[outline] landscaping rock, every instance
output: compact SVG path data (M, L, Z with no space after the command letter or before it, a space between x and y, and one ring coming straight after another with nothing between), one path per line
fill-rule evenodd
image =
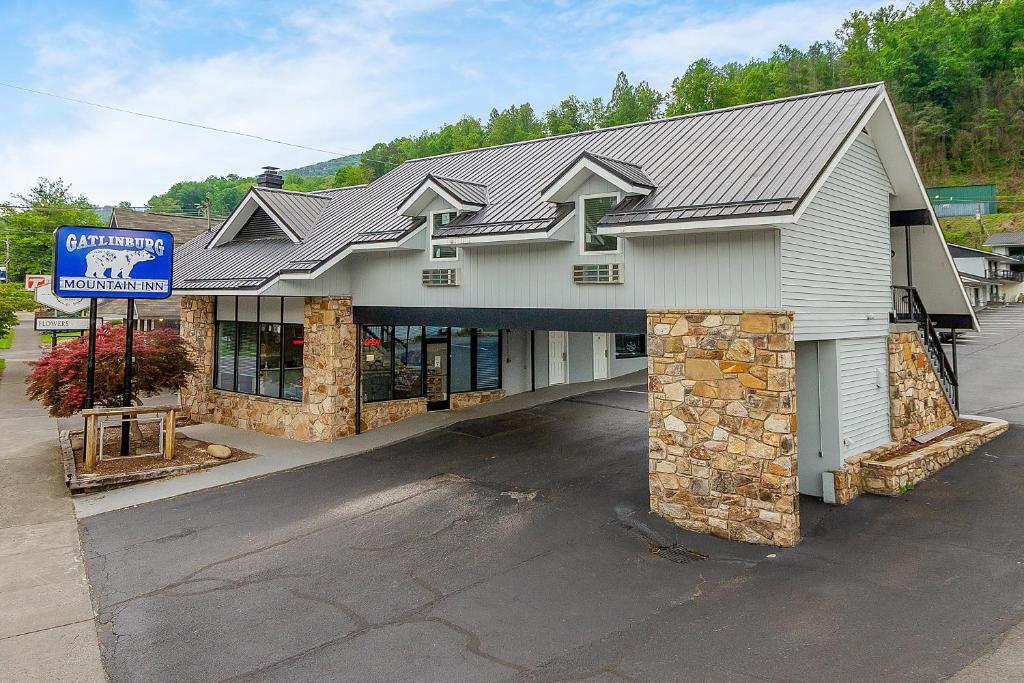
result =
M232 452L230 448L222 445L210 444L212 445L207 446L206 450L209 455L215 458L223 460L231 457Z

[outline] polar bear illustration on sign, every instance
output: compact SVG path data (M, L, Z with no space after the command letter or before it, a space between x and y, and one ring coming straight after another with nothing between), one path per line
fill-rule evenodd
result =
M116 279L130 279L132 270L136 264L155 259L154 255L147 251L141 250L126 250L103 248L97 248L89 252L85 257L87 269L84 276L88 278L103 278L107 277L105 273L109 269L110 273L109 278Z

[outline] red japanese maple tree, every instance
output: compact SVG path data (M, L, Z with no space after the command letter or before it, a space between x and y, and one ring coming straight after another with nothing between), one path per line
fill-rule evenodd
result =
M26 380L28 397L43 402L52 417L68 417L85 408L88 340L84 337L63 342L34 363ZM133 338L133 403L137 405L142 397L180 389L196 367L189 356L189 346L183 338L171 329L159 329L148 332L135 332ZM125 327L105 324L97 330L94 388L94 403L98 406L116 407L121 405L123 395Z

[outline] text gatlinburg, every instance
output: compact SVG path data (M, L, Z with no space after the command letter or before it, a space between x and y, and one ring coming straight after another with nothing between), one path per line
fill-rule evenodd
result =
M163 279L132 278L131 273L135 266L163 255L165 251L164 238L139 237L116 235L84 235L72 233L66 236L65 245L67 253L86 251L82 276L60 276L60 287L64 290L93 291L98 293L111 292L165 293L169 291L170 281Z

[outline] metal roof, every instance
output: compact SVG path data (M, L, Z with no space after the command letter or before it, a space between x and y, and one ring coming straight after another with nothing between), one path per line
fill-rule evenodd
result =
M179 249L177 285L217 277L246 278L288 270L310 270L353 244L398 239L422 224L422 220L400 215L395 208L430 175L450 183L456 177L463 193L472 185L486 188L486 205L445 229L469 235L524 232L545 229L564 216L564 207L540 200L543 186L585 152L617 166L618 172L641 173L654 188L646 197L627 197L603 219L602 224L635 223L780 215L794 212L868 109L885 92L883 84L872 84L742 106L461 152L408 161L368 185L300 196L330 199L313 224L305 223L302 242L254 253L234 241L209 249Z
M1020 263L1017 259L999 254L953 244L947 244L950 254L955 258L984 258L1004 263Z
M1024 246L1024 232L1005 231L992 234L985 242L985 246Z
M580 156L585 156L592 159L609 170L635 185L654 189L654 184L639 165L601 155L585 152Z

